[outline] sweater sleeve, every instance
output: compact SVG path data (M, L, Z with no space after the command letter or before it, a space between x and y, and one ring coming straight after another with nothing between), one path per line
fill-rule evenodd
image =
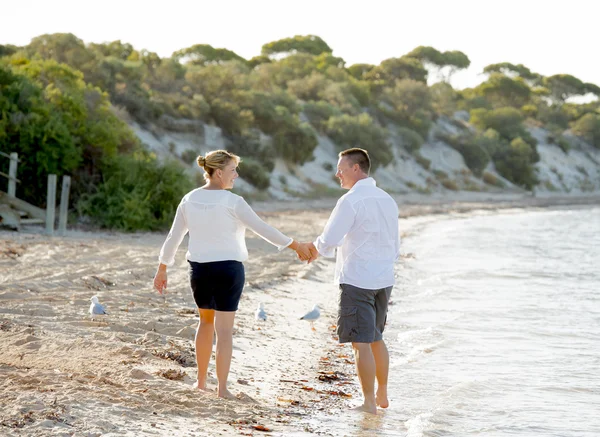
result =
M244 225L265 240L277 247L280 252L291 244L293 239L285 235L275 228L264 222L254 211L243 198L240 197L236 202L234 210L237 217Z
M174 265L174 258L178 248L188 230L188 226L185 218L183 201L178 207L176 213L171 229L161 249L159 257L159 262L168 266Z

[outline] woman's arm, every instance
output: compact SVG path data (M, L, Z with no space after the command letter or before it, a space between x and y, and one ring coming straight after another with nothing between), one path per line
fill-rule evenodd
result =
M271 226L262 220L247 203L241 196L236 203L234 210L237 217L246 227L250 229L262 238L277 247L280 251L286 248L292 246L297 247L297 243L291 238L285 235L275 228Z
M186 221L182 203L181 202L177 209L175 217L170 231L161 249L159 257L159 265L154 278L154 286L160 294L166 293L167 283L167 266L172 265L174 261L175 254L185 235L188 231L188 227Z
M167 284L167 265L160 263L154 278L154 288L160 293L158 294L163 294L163 291L166 292Z
M170 231L161 249L159 257L159 262L168 266L173 265L176 252L184 237L188 230L187 222L186 222L183 203L180 204L177 209L175 217Z

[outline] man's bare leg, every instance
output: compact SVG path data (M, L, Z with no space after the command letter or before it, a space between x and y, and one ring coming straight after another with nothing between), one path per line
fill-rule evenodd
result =
M387 394L387 389L389 369L389 354L386 346L383 340L380 340L370 344L375 363L376 371L376 377L378 385L376 395L376 404L382 408L387 408L389 405Z
M206 383L208 367L212 352L214 333L214 323L215 311L213 310L199 309L200 319L196 333L195 342L196 358L198 371L197 372L198 377L197 384L198 389L206 390Z
M355 359L358 377L362 388L364 399L364 404L355 409L373 414L377 414L377 411L374 384L375 386L376 366L370 343L352 343Z
M227 390L227 380L230 368L232 353L232 342L233 328L235 313L234 311L228 312L217 311L215 319L215 329L217 337L216 348L216 370L218 382L218 396L224 398L235 399L234 395Z

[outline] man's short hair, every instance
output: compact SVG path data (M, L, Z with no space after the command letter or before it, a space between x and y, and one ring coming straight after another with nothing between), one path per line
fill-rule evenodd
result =
M339 157L347 157L351 160L352 164L358 164L360 168L365 174L369 175L371 164L370 158L368 153L366 150L359 148L352 148L343 151L339 153Z

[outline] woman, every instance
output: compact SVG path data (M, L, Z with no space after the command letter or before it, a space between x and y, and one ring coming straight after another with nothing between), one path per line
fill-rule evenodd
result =
M158 270L154 279L154 286L161 294L167 286L167 266L174 264L174 256L186 233L190 234L186 258L190 265L190 281L194 299L199 311L200 319L195 341L198 375L197 388L206 390L207 370L212 351L213 336L216 331L216 368L219 397L230 398L235 397L226 389L232 354L232 334L235 316L245 280L243 261L248 257L245 241L245 229L249 228L281 251L287 247L296 251L301 259L308 259L311 255L297 242L261 220L242 197L229 192L238 176L237 167L240 161L239 157L224 150L216 150L197 158L198 165L205 170L205 185L185 195L178 207L172 227L160 252Z

